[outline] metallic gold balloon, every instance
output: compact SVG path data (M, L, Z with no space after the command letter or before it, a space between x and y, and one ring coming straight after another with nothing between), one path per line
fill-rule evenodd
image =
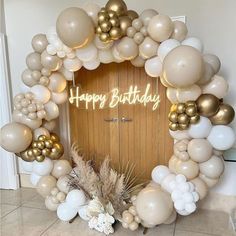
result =
M41 155L38 156L37 157L36 155L35 160L39 162L43 162L45 158L45 156Z
M183 114L179 114L178 117L178 123L181 124L189 124L189 120L190 122L188 115L184 113Z
M169 129L173 131L177 131L178 129L178 125L179 127L178 123L169 123Z
M177 109L177 104L174 104L172 105L170 110L172 111L176 111Z
M57 134L53 133L50 134L50 139L54 142L59 142L60 140L60 139Z
M196 106L196 102L194 101L188 101L184 104L186 104L186 106L192 106L190 105L195 106Z
M128 10L126 14L127 14L127 15L132 21L137 18L139 17L138 13L132 10Z
M197 107L194 105L188 105L186 108L185 113L189 116L191 117L196 115L197 111Z
M33 142L32 143L32 148L37 148L38 147L38 143L39 142L35 141Z
M41 135L38 137L38 141L45 141L47 138L47 136L43 135Z
M126 35L126 32L128 28L132 25L132 20L127 16L123 16L119 18L120 20L120 27L123 35Z
M120 0L109 0L106 5L105 8L106 6L107 11L113 10L111 11L117 12L115 13L119 16L124 15L127 11L127 7L124 1Z
M96 28L96 32L97 34L101 34L102 32L102 30L100 26L97 26Z
M64 148L62 144L60 143L54 143L53 146L54 149L62 155L64 152Z
M215 125L226 125L232 122L234 118L235 114L233 107L227 104L221 104L218 111L214 116L210 117L211 122Z
M103 42L109 42L110 40L110 35L107 33L102 33L99 35L99 39Z
M190 124L194 124L198 123L199 119L200 121L200 116L199 115L195 115L195 116L190 117Z
M33 160L36 158L32 157L29 157L27 153L28 153L27 149L26 151L20 153L20 155L22 159L23 160L29 162L35 161Z
M110 31L109 32L111 39L115 40L119 39L122 35L121 29L117 27L112 27Z
M49 156L51 152L50 149L46 148L45 147L42 151L42 155L47 157L48 156Z
M179 130L185 130L189 128L189 124L179 124L178 127L179 125Z
M110 18L116 17L117 16L116 12L112 10L108 10L107 13L108 14Z
M37 144L37 148L42 149L44 149L45 145L44 141L38 141Z
M214 115L218 112L220 104L220 103L219 99L215 96L211 94L202 94L197 100L196 102L199 114L206 117L210 117Z
M109 21L114 28L114 26L117 27L120 25L120 22L118 18L117 17L113 17L109 19Z
M106 8L104 7L102 7L100 11L101 12L107 12Z
M32 150L33 149L28 149L27 152L28 157L30 158L34 158L34 154Z
M99 25L103 33L104 32L106 32L104 33L109 32L109 30L110 30L112 25L111 24L109 21L104 21L99 24L101 25Z
M183 103L179 103L178 105L177 103L176 112L180 114L185 112L185 104Z
M41 151L42 153L41 149L37 148L33 148L32 151L34 155L34 156L38 156L41 155Z
M177 123L178 121L178 113L174 111L172 112L170 112L168 116L169 120L170 121L174 123Z
M51 140L46 140L44 143L47 149L48 148L52 148L53 146L53 141Z
M98 22L100 23L109 19L109 14L108 16L107 12L99 12L98 15Z

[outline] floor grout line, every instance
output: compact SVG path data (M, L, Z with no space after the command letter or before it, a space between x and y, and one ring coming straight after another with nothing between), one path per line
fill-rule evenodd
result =
M57 217L54 222L47 227L40 235L41 236L45 233L57 222L58 222L58 221Z

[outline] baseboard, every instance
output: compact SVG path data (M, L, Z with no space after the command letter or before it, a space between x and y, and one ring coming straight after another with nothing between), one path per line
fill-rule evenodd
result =
M25 174L21 173L20 176L20 181L21 187L34 188L36 187L32 185L30 181L30 175L29 174Z

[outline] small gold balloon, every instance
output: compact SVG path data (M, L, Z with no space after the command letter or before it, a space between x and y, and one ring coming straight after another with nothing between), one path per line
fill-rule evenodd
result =
M109 14L108 16L107 12L99 12L98 15L98 22L100 23L109 19Z
M37 156L36 155L35 160L38 162L43 162L45 158L45 156L41 155Z
M176 123L178 120L178 113L174 111L172 112L170 112L168 116L169 120L170 121L174 123Z
M107 12L106 8L104 7L102 7L100 11L101 12Z
M178 105L177 103L176 112L179 114L181 114L185 112L185 104L183 103L179 103Z
M219 109L220 103L219 99L215 96L211 94L202 94L197 100L196 102L199 114L206 117L210 117L217 113Z
M199 115L195 115L195 116L190 117L190 124L194 124L198 123L199 119L200 121L200 116Z
M58 135L54 133L51 133L50 135L50 139L54 142L59 142L60 140L60 139Z
M185 130L189 128L189 124L179 124L179 130Z
M101 34L102 32L102 30L100 26L97 26L96 28L96 32L97 34Z
M135 19L139 17L138 13L132 10L128 10L127 12L127 16L133 21Z
M211 122L215 125L226 125L232 122L234 118L235 114L233 107L227 104L221 104L218 111L214 116L210 117Z
M170 111L173 112L171 111L176 111L177 109L177 104L173 104L171 107Z
M109 33L111 38L114 40L115 40L119 39L122 35L121 29L117 27L112 27Z
M45 143L46 148L52 148L53 146L53 141L51 140L47 140L43 143Z
M178 129L178 125L179 127L178 123L174 123L170 122L169 125L169 129L173 131L177 131Z
M107 33L102 33L99 35L99 39L103 42L109 42L110 40L110 35Z
M37 148L42 149L44 149L45 145L44 141L38 141L37 144Z
M39 142L35 141L33 142L32 143L32 148L37 148L38 147L38 143Z
M124 1L120 0L109 0L106 5L105 8L106 6L107 11L111 11L109 10L116 12L117 15L119 16L124 15L127 11L127 7Z
M186 108L185 113L189 116L195 116L197 112L197 107L194 105L188 105Z
M38 137L38 141L45 141L47 138L47 136L43 135L41 135Z
M114 17L112 18L110 18L109 21L113 27L118 27L120 24L120 22L118 18Z
M128 28L132 25L132 20L127 16L123 16L119 18L120 22L120 27L123 35L126 35L126 32Z
M53 145L53 149L54 149L59 153L62 155L64 152L64 148L62 144L60 143L54 143Z
M32 149L28 149L27 152L28 157L33 158L34 156L33 150Z
M99 25L103 33L104 32L106 32L104 33L109 32L109 30L110 30L112 25L111 24L109 21L104 21L99 24L101 25Z
M49 156L51 152L50 149L46 148L45 147L42 151L42 155L45 156Z
M187 114L183 113L184 114L179 114L178 117L178 123L181 124L188 124L190 120L189 119L189 118Z
M41 155L41 151L42 153L41 149L37 148L33 148L32 151L34 155L34 156L38 156Z
M108 10L107 13L108 14L110 18L117 17L117 16L116 12L112 10Z
M32 156L33 157L29 157L27 153L28 151L27 150L25 151L20 153L20 155L22 159L23 160L27 162L31 162L35 160L36 159Z
M188 101L184 104L186 104L186 106L196 106L196 102L194 101Z

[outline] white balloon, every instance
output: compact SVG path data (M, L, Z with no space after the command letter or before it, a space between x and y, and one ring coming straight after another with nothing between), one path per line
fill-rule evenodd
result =
M83 191L81 190L75 189L71 191L67 194L66 201L66 203L72 208L74 208L78 210L82 206L86 203L86 197Z
M23 94L24 93L30 92L30 87L28 87L28 86L23 83L25 82L21 83L20 84L20 90Z
M38 182L42 176L35 174L37 173L32 172L30 176L30 181L33 186L36 186Z
M76 50L76 55L81 61L85 62L92 61L96 59L98 54L98 50L97 49L93 43L90 44L85 47L80 48Z
M67 175L63 176L61 176L57 181L57 188L61 191L65 193L68 193L70 189L69 182L69 176Z
M98 58L101 63L108 64L114 61L114 58L111 50L99 50L98 54Z
M21 159L19 159L20 161L21 166L24 171L28 172L32 172L33 167L33 163L31 162L27 162Z
M174 203L174 208L175 206L176 210L181 211L185 209L185 204L184 200L180 199L178 201L177 199Z
M90 2L87 3L82 7L91 18L96 26L98 22L97 17L98 19L98 12L100 11L101 7L98 5L94 3Z
M118 50L117 49L116 45L118 44L116 43L115 42L111 49L112 51L112 52L114 59L115 62L120 63L126 60L122 58Z
M191 203L195 200L194 199L193 195L189 192L185 192L183 195L183 200L184 198L185 203Z
M191 213L193 213L196 209L196 204L193 202L185 204L185 211Z
M66 79L67 80L71 81L73 79L74 73L68 70L63 66L62 66L59 71L59 72L63 74Z
M78 213L81 219L86 220L84 221L89 221L90 219L91 218L87 215L87 211L88 205L87 205L80 207Z
M198 97L202 94L201 88L197 85L196 86L195 84L187 88L181 89L177 89L176 97L177 97L179 103L186 103L186 102L191 100L192 101L196 101Z
M199 138L205 138L209 135L212 128L212 125L209 119L201 116L199 122L195 124L192 124L189 129L188 132L190 136L191 137L196 139Z
M177 104L178 102L177 93L177 89L171 87L167 87L166 92L167 97L169 101L173 104Z
M48 102L51 96L49 89L41 85L33 85L35 86L31 87L30 92L32 92L34 95L34 99L38 101L43 103L44 104Z
M57 104L61 104L65 103L68 97L68 93L66 88L65 90L60 93L56 93L52 92L51 95L51 101L52 101Z
M50 43L47 47L47 49L46 49L48 54L51 55L56 55L57 53L57 49L51 44Z
M215 149L221 150L223 151L229 149L234 145L235 141L235 134L232 128L228 126L222 125L215 125L217 126L213 126L209 135L207 138L208 140Z
M37 140L40 135L44 135L48 137L50 137L50 133L46 128L42 127L38 128L33 131L34 136L34 140Z
M161 62L165 61L164 60L164 59L170 51L179 46L180 46L180 42L178 40L174 39L170 39L163 41L159 46L157 52L159 59L160 57Z
M77 58L69 59L71 58L66 58L63 62L64 67L68 70L72 72L78 71L82 66L82 62Z
M70 205L67 204L67 202L63 203L62 203L58 206L57 211L57 215L60 220L64 221L68 221L72 219L76 216L77 212L78 211L74 208L71 208Z
M181 130L175 131L169 130L169 132L172 138L178 140L186 139L190 139L191 138L188 132L188 130L179 131Z
M167 191L167 192L172 193L173 189L171 185L171 182L172 184L174 180L175 182L175 179L176 175L172 173L171 173L168 175L162 180L161 187Z
M83 65L87 70L94 70L98 68L100 64L100 61L97 59L95 59L95 60L87 62L84 62Z
M42 176L49 175L51 172L53 168L53 161L49 158L46 157L43 162L33 161L33 172L38 175Z
M154 57L150 59L148 59L145 63L145 70L148 75L152 77L157 77L161 75L162 69L162 64L159 57L155 56L157 57Z
M198 50L198 51L203 52L203 44L200 39L199 39L195 37L190 37L188 38L183 41L182 40L182 45L185 45L193 47Z
M166 176L170 174L170 172L169 168L163 165L159 165L157 166L153 169L151 174L152 178L153 181L159 184L161 184L161 183Z
M183 183L187 181L187 178L182 174L178 174L176 177L176 182L179 183Z
M59 109L58 107L54 102L50 101L44 105L44 108L46 112L46 118L44 118L48 121L55 119L59 116Z

